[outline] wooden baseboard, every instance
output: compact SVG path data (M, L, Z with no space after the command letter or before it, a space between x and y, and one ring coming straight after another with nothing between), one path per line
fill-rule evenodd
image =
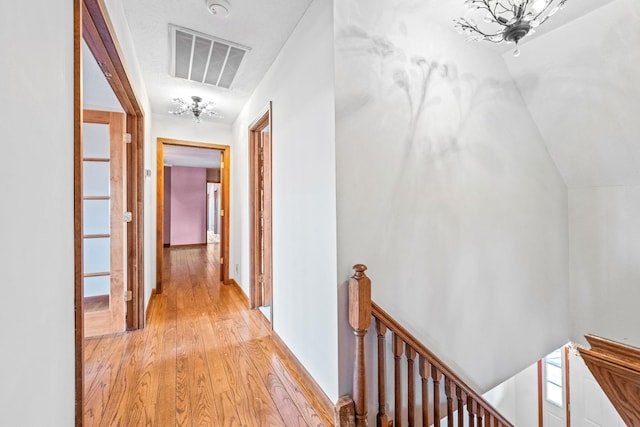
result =
M249 307L249 301L248 297L234 278L230 278L227 282L226 285L233 286L235 286L238 290L242 298Z
M168 243L164 243L163 246L165 248L169 248L171 245Z
M333 418L336 408L324 391L317 383L302 364L279 336L273 328L271 332L273 341L275 344L277 349L281 354L282 361L290 362L286 366L294 371L292 373L298 376L298 382L307 388L311 396L316 399L317 406L324 408L322 409Z
M151 297L149 298L149 302L146 309L145 314L145 325L148 324L149 320L149 314L151 311L156 295L158 295L156 291L156 288L152 288L151 293Z

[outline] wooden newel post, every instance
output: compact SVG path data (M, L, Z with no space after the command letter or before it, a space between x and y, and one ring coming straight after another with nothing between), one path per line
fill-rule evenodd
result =
M352 268L356 271L349 281L349 322L353 330L356 337L355 363L354 366L354 398L356 417L356 427L362 427L367 426L366 380L364 341L367 331L371 324L372 305L371 304L371 282L365 273L367 267L362 264L357 264Z

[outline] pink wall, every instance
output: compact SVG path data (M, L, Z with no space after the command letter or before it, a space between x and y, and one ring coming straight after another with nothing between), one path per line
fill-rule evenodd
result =
M171 238L171 172L172 168L164 166L164 237L163 244L171 244L170 236Z
M172 167L171 176L171 218L170 241L171 245L206 244L206 168Z

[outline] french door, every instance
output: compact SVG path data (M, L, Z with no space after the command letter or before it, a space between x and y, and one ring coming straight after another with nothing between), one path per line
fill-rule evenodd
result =
M124 211L125 185L124 136L125 116L121 113L89 110L84 110L82 147L83 169L82 183L83 215L83 280L84 336L88 337L125 331L125 225Z

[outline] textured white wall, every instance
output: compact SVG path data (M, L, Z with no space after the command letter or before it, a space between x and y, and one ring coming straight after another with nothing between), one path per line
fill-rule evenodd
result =
M336 244L334 96L332 0L314 0L234 124L235 154L232 160L232 181L241 186L242 199L232 200L232 238L234 242L231 258L232 272L238 263L241 273L234 276L247 293L249 284L249 249L248 126L271 100L273 104L273 309L274 329L313 376L332 401L338 398L337 377Z
M536 362L483 395L483 397L499 411L504 416L515 425L519 427L538 427L538 421L537 366Z
M572 340L584 342L583 334L593 333L634 345L640 345L640 332L636 326L640 320L640 313L632 303L640 298L640 289L637 285L640 278L640 226L637 219L640 212L640 85L640 3L633 0L616 0L546 35L524 45L520 58L505 57L526 103L547 144L550 152L569 188L569 217L570 253Z
M73 2L54 2L36 0L32 2L1 2L0 7L0 38L6 41L3 51L3 62L0 68L0 128L3 138L3 165L0 169L0 239L2 243L0 262L2 297L0 301L0 334L2 341L0 376L0 426L74 426L74 232L73 187Z
M604 337L635 346L640 346L640 332L638 328L640 313L637 306L640 296L640 220L640 185L630 186L583 188L570 190L569 202L571 290L571 313L574 321L572 339L584 341L583 336L588 333Z
M524 103L501 57L477 43L469 43L454 31L444 3L429 2L352 0L336 3L336 141L338 196L338 272L341 279L350 276L352 263L367 263L373 282L373 298L481 391L489 389L566 341L569 332L568 285L567 195L565 186ZM344 327L341 336L341 355L349 362L349 333ZM341 365L341 392L349 392L349 368ZM345 324L344 291L341 295L341 326Z

